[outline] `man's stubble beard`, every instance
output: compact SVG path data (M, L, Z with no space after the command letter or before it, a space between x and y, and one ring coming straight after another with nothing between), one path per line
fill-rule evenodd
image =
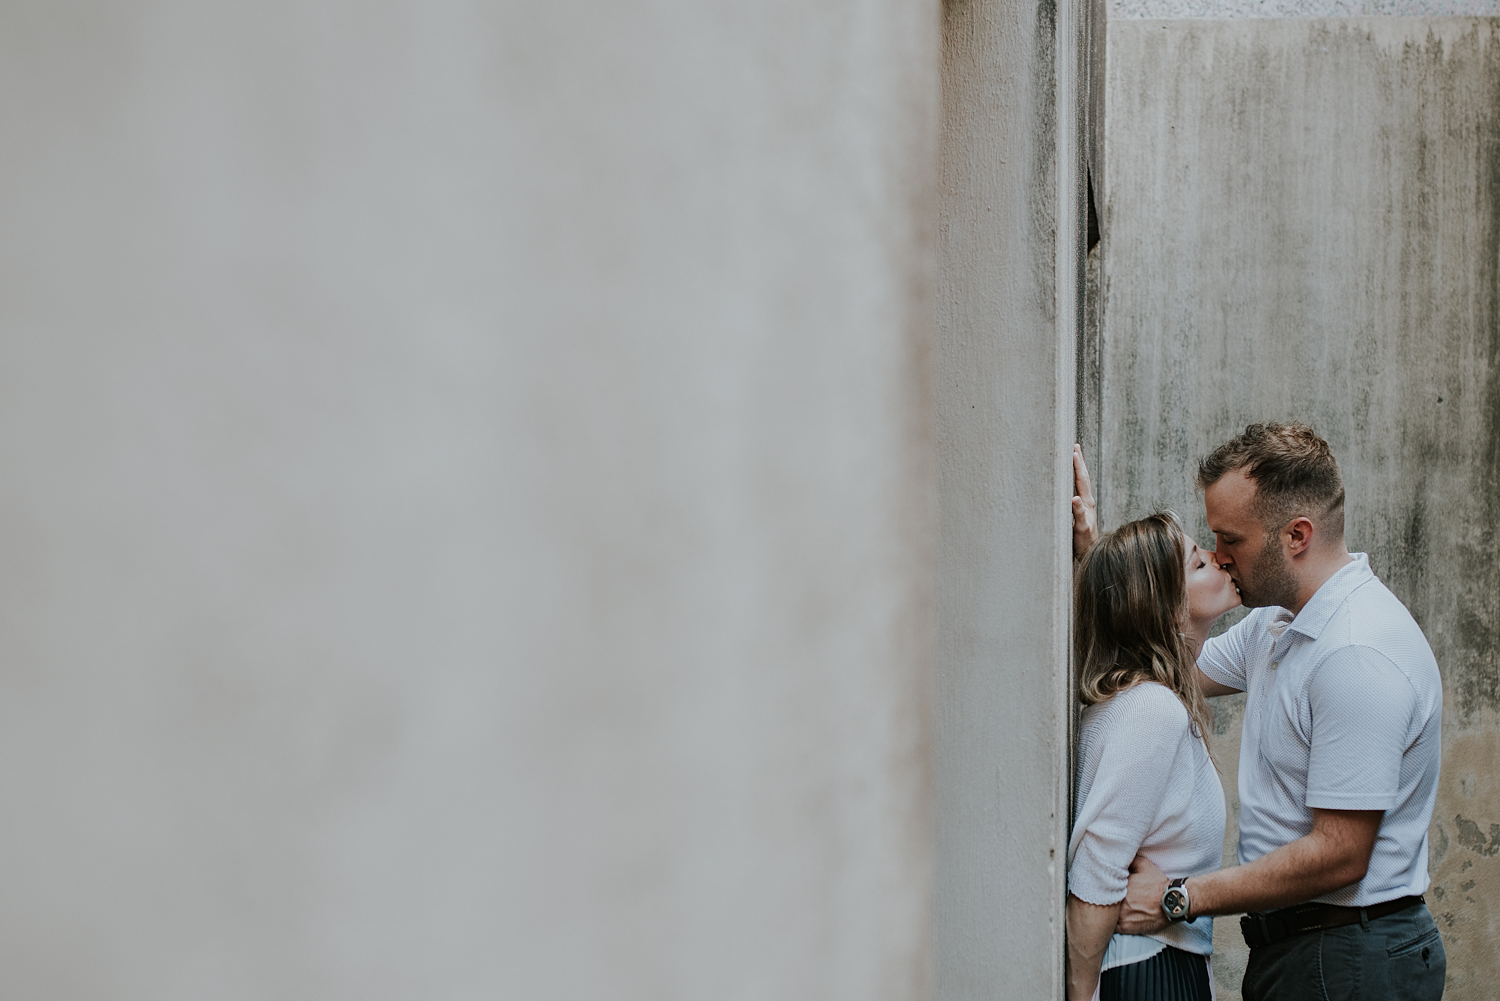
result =
M1289 607L1295 604L1298 590L1298 583L1280 546L1280 532L1267 535L1257 560L1254 573L1243 576L1239 585L1241 601L1246 608L1274 606Z

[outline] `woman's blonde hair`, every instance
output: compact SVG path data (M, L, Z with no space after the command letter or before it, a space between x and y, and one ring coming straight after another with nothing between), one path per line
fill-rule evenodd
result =
M1101 702L1141 681L1154 681L1172 690L1185 705L1197 733L1206 738L1212 716L1197 681L1194 657L1184 631L1187 619L1185 534L1177 515L1165 510L1127 524L1099 539L1084 556L1076 576L1075 650L1079 697L1085 705Z

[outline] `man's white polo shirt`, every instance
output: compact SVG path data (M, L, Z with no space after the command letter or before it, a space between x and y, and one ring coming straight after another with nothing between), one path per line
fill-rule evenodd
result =
M1428 642L1405 606L1375 577L1364 554L1353 554L1354 559L1325 582L1295 618L1282 607L1258 608L1221 636L1207 641L1197 663L1209 678L1247 692L1239 768L1239 859L1243 865L1312 831L1311 808L1385 811L1368 871L1363 881L1316 899L1345 906L1365 906L1425 891L1428 885L1427 834L1435 799L1440 765L1441 678Z

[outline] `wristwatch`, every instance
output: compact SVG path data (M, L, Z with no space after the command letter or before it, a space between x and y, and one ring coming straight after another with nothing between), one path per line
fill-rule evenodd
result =
M1187 877L1171 880L1162 897L1162 909L1169 922L1179 922L1187 919L1190 907L1190 898L1186 887Z

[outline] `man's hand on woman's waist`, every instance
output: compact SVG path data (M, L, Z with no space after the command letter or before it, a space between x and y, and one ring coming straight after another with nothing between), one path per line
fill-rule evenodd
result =
M1363 880L1379 831L1384 811L1350 811L1313 809L1313 832L1275 850L1249 864L1189 878L1187 890L1191 902L1189 916L1233 914L1269 910L1308 901ZM1160 902L1169 878L1148 859L1140 855L1133 861L1117 930L1124 934L1152 934L1168 924Z

